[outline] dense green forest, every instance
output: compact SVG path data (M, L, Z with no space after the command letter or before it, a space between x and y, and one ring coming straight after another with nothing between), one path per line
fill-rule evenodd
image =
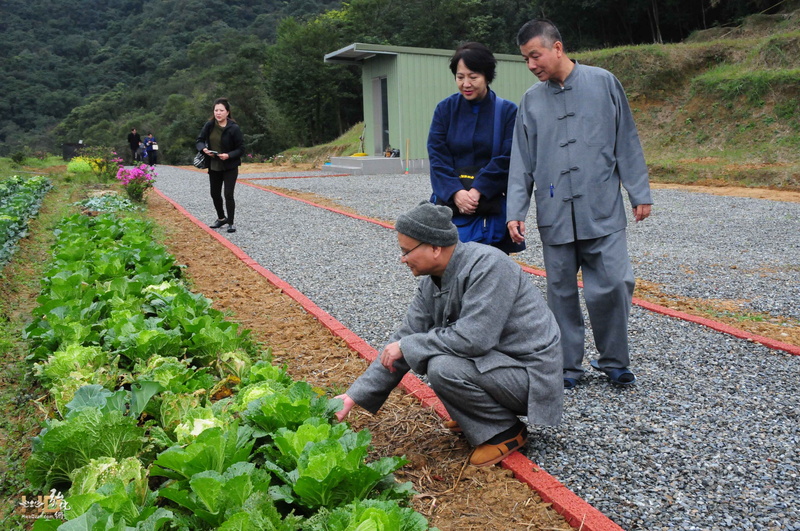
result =
M323 64L323 55L354 42L362 42L450 49L467 40L481 41L497 52L518 53L513 39L519 26L531 17L544 16L554 20L562 30L567 47L574 51L628 44L679 42L696 30L735 24L748 14L779 10L784 0L498 0L316 0L168 0L137 2L130 0L36 0L4 0L0 5L0 103L6 111L0 119L0 156L20 151L59 152L61 143L80 141L122 149L131 126L144 134L152 130L160 142L161 162L182 163L191 160L195 135L210 114L212 99L222 95L231 99L234 116L245 133L248 152L269 156L294 145L309 145L330 140L361 119L361 87L358 68Z

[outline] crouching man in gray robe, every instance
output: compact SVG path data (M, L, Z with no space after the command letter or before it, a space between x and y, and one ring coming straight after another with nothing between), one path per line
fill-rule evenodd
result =
M453 431L461 431L474 448L470 456L470 465L488 466L499 462L526 443L527 428L518 417L527 416L529 423L550 426L557 425L561 419L563 404L562 360L559 329L542 296L519 266L501 251L483 244L459 242L457 229L451 221L452 211L447 207L424 202L397 218L396 227L402 262L406 264L414 275L423 277L403 322L379 356L340 398L345 407L336 415L341 422L356 404L375 414L409 369L424 375L452 418L444 425Z

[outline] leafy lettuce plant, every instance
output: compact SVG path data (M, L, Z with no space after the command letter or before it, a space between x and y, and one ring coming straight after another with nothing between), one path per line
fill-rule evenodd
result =
M218 354L217 358L212 364L217 368L219 376L223 378L229 375L235 377L240 381L248 375L253 362L253 357L250 353L243 350L235 350Z
M166 323L171 327L177 327L183 319L190 320L204 314L221 315L223 314L211 307L212 301L201 294L192 293L185 285L172 281L166 281L156 284L152 284L143 288L141 294L150 310L164 318Z
M70 483L70 474L76 469L86 465L94 458L107 457L121 459L138 455L145 442L145 429L137 425L136 418L124 415L120 409L109 409L101 410L96 407L87 407L70 412L64 420L50 420L40 434L33 439L33 451L26 465L26 475L33 486L46 490L52 487L65 491Z
M382 499L407 499L412 491L410 483L399 484L394 481L393 473L409 461L399 457L385 457L370 463L365 462L372 436L368 431L354 432L346 427L332 429L328 434L337 438L325 438L326 430L319 421L314 420L309 428L298 430L297 435L290 435L286 429L276 435L276 447L281 456L276 459L267 458L263 466L282 480L283 484L271 487L271 494L276 499L315 510L324 507L332 508L370 497Z
M34 321L25 329L25 337L34 344L31 358L37 360L44 359L63 344L75 343L83 345L95 345L99 344L103 320L107 318L111 310L96 286L91 267L83 262L72 262L50 269L42 283L42 290L37 300L39 306L33 310Z
M188 338L185 344L186 354L194 359L198 364L209 365L217 359L218 354L241 349L248 350L252 349L252 343L249 337L251 331L247 330L240 331L238 323L226 321L222 316L203 315L191 321L182 323Z
M170 357L154 354L145 361L138 363L134 366L135 381L154 381L160 384L164 389L173 393L193 393L202 389L209 389L215 385L216 380L210 373L210 368L198 368L191 365L191 360L183 358Z
M200 521L189 527L196 529L201 528L228 529L275 529L292 530L297 529L298 518L290 515L286 519L282 518L268 492L271 478L266 471L256 468L253 463L239 462L233 464L222 473L212 470L196 473L188 480L177 482L160 489L159 494L193 516L187 522Z
M263 454L271 461L285 470L290 470L296 468L301 455L308 444L322 442L328 440L338 440L351 430L345 423L331 424L323 418L309 418L295 430L291 430L284 428L279 429L273 438L271 445L264 445L257 451Z
M70 474L71 486L68 492L68 497L91 494L100 487L113 480L120 480L126 483L133 483L136 494L133 499L137 502L144 502L147 490L147 473L137 457L129 457L118 460L112 457L100 457L102 458L91 459L88 464L75 470Z
M281 384L281 387L287 387L294 381L291 376L287 373L285 366L281 367L273 364L266 360L259 360L250 367L247 377L242 379L244 384L249 384L264 381L273 381ZM271 355L271 349L269 349L267 355Z
M251 403L257 401L266 396L275 394L286 389L286 385L275 381L266 380L249 384L241 387L236 394L233 403L233 408L238 411L245 411Z
M372 500L361 500L333 510L321 510L302 524L302 531L346 531L369 530L418 531L436 531L438 528L430 528L427 519L421 514L408 507L401 507L396 501Z
M158 423L158 428L163 430L168 436L170 441L174 441L174 431L187 415L193 410L202 407L205 402L205 398L202 394L175 392L167 390L160 393L148 406L147 411Z
M118 461L112 458L93 459L85 466L78 469L71 474L72 484L66 498L67 506L65 515L69 523L68 528L81 529L95 529L90 524L98 518L106 523L106 530L109 521L115 523L113 528L134 529L157 529L173 519L173 512L158 507L158 493L149 489L147 472L138 459L131 457Z
M56 408L63 416L65 405L73 399L78 389L85 385L94 384L113 389L116 385L119 377L118 358L110 360L107 352L96 346L84 346L71 344L49 356L46 361L34 364L34 373L40 380L43 386L48 388Z
M200 433L195 441L185 446L174 446L159 454L151 466L151 476L160 476L177 480L187 480L198 473L206 471L215 471L221 474L235 463L249 461L254 443L251 429L239 426L234 422L224 428L211 428Z
M130 527L123 515L117 515L112 502L125 495L119 491L119 485L114 485L118 490L102 489L112 503L111 507L107 508L99 503L92 504L87 511L76 518L65 523L52 519L39 519L34 523L33 531L83 531L87 530L96 531L158 531L162 529L172 529L171 523L175 520L173 513L163 508L158 508L141 519L131 522Z
M133 386L130 391L122 389L113 392L98 385L87 385L78 389L73 400L65 405L67 412L64 420L48 420L45 427L33 441L32 453L26 465L26 475L34 487L39 486L46 489L56 487L64 492L71 483L73 471L90 463L92 459L110 457L119 461L127 457L139 456L145 446L147 425L140 426L137 419L150 399L161 388L156 385L146 386Z
M183 417L174 431L176 439L179 444L186 444L193 441L202 433L206 430L219 427L223 428L231 422L232 418L220 418L216 416L210 407L204 407L191 410Z
M341 401L331 400L315 391L308 383L302 381L292 382L288 388L276 390L275 392L267 393L248 403L246 409L242 414L243 419L256 430L256 436L261 437L272 435L282 428L293 430L299 428L308 418L317 417L332 420L336 411L341 410ZM266 382L262 382L253 385L258 386Z
M93 371L95 367L101 367L108 363L108 353L95 346L83 346L71 343L61 350L55 352L44 362L34 364L34 373L41 381L44 386L49 386L65 378L75 378L74 373L81 373L86 370Z
M104 332L102 336L104 345L107 349L125 357L130 365L142 360L146 360L155 354L178 357L182 355L185 351L183 347L184 338L181 330L167 329L162 326L162 320L157 317L147 317L140 312L117 312L106 321Z

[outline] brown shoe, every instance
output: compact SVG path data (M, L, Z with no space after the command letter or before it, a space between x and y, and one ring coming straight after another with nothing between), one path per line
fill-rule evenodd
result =
M448 430L454 433L462 433L463 431L456 421L453 420L443 421L443 427Z
M497 444L493 444L485 443L475 448L472 452L469 459L470 465L478 467L484 467L493 465L501 461L506 457L523 446L527 440L527 428L523 426L521 430L516 436Z

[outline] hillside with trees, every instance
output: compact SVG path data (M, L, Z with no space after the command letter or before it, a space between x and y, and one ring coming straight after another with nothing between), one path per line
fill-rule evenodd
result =
M0 103L7 111L0 120L0 155L24 148L60 152L59 143L83 141L88 144L117 145L134 125L142 132L152 130L166 147L164 160L174 159L176 148L195 138L204 117L209 117L212 98L225 94L237 103L238 116L246 131L260 131L249 138L251 145L268 147L279 142L281 118L267 90L264 68L267 48L276 40L279 21L291 17L302 21L341 4L338 0L306 0L289 2L278 0L166 0L145 3L131 0L84 0L78 3L61 0L30 1L4 0L0 5Z
M354 0L346 3L330 0L276 1L236 0L167 0L144 3L127 0L86 0L82 2L5 0L0 6L0 70L1 102L6 111L0 120L0 156L23 150L59 152L61 143L82 140L88 144L121 147L131 126L143 133L153 131L162 146L161 162L186 164L193 154L194 138L203 121L209 117L211 100L223 95L231 99L251 153L269 156L292 146L312 145L333 139L362 118L359 68L323 64L323 55L354 42L360 42L450 49L467 40L481 41L497 52L518 53L513 39L519 26L531 17L546 16L559 23L569 50L576 51L634 45L682 42L695 32L736 27L753 12L769 15L787 7L788 0L637 0L622 3L612 0L491 0L479 2L475 0ZM661 75L669 87L676 76L667 63L663 72L648 74L655 84ZM654 47L640 69L654 63L665 52Z
M751 15L735 28L714 28L695 32L682 43L619 47L583 52L573 56L583 63L603 67L615 73L625 87L636 120L652 179L656 181L688 184L761 186L785 190L800 190L800 60L800 8L774 15Z

